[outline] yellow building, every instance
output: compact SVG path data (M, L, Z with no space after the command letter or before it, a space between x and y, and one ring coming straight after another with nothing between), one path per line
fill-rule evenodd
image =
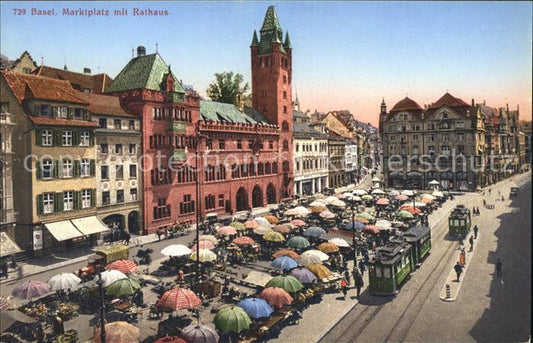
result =
M16 242L24 249L38 254L51 252L85 244L95 244L98 234L109 230L96 216L96 189L95 166L96 153L94 128L99 124L91 120L85 101L75 96L75 92L70 83L66 81L2 70L1 87L1 101L8 104L15 123L13 134L13 149L16 157L13 164L13 187L17 195L14 200L15 210L19 213L15 233Z

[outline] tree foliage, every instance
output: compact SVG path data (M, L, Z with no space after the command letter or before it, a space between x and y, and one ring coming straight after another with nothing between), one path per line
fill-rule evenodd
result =
M248 83L243 84L244 79L242 75L238 73L230 72L223 72L221 73L215 73L215 78L214 82L209 85L207 89L207 94L211 100L226 103L230 103L238 106L238 94L244 95L244 93L248 91L249 88Z

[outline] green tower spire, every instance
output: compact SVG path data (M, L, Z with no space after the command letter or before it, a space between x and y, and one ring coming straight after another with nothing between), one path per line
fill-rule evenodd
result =
M269 6L265 15L263 25L260 31L262 33L266 31L281 31L281 29L276 12L274 6Z
M292 46L290 40L288 30L286 33L284 45L285 49L292 49Z
M256 30L254 30L253 37L252 41L251 46L258 46L259 44L259 43Z

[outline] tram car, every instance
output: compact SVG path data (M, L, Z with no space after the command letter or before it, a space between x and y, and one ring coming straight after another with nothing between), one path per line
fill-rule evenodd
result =
M411 257L411 245L405 242L390 241L386 246L381 247L376 250L376 255L369 260L369 288L371 293L375 295L393 295L397 293L400 287L413 270L413 263Z
M457 205L450 215L448 219L449 229L449 236L453 238L463 238L467 235L470 230L471 224L471 214L470 210L463 205Z
M429 226L417 225L417 226L410 228L405 232L403 233L403 237L407 243L411 244L411 252L412 260L415 266L419 267L424 259L428 256L431 249L431 231Z

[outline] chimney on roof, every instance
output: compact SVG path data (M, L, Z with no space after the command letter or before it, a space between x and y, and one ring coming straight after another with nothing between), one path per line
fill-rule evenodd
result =
M137 57L145 56L146 54L146 50L144 46L138 46L137 49Z
M483 105L486 105L486 103L484 99L483 101Z
M91 69L89 68L84 68L83 71L84 74L89 74L90 76L91 73Z
M471 101L472 105L470 106L474 107L475 105L475 101L473 97L472 99L472 103Z

